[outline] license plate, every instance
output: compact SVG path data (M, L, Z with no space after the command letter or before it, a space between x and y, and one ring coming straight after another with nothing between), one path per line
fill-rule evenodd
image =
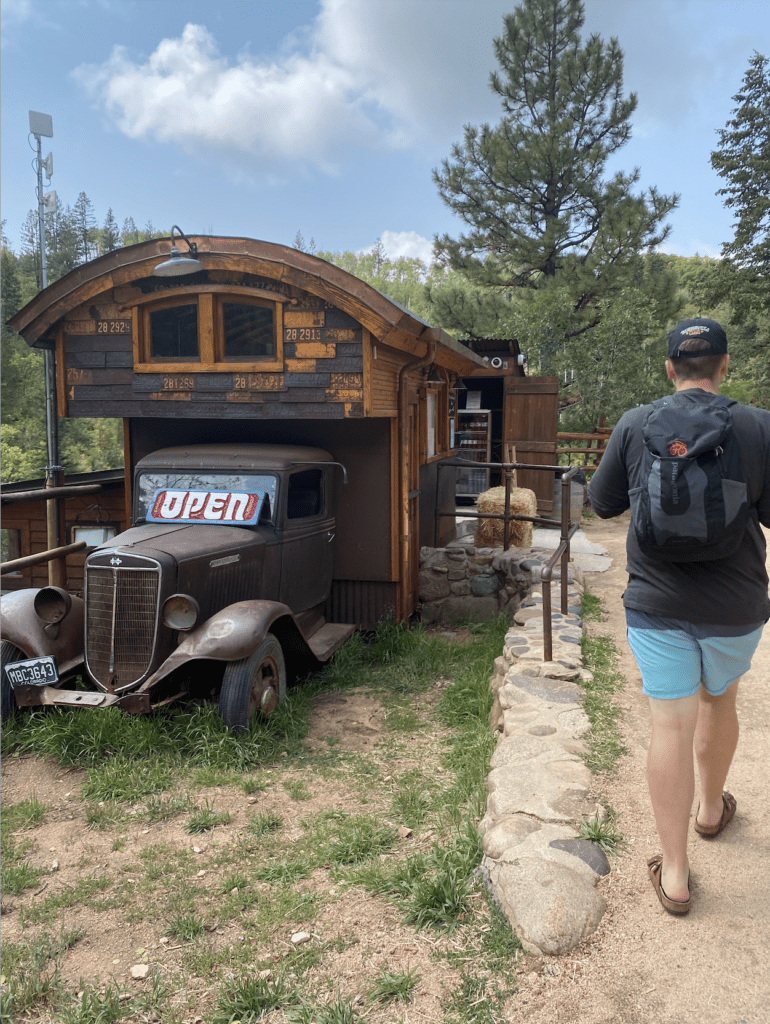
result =
M5 667L6 675L12 687L19 685L39 685L54 684L58 682L58 674L54 658L50 656L44 656L10 664Z

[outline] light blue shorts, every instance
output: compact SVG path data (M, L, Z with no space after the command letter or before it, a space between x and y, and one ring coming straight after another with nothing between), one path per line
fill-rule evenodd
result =
M752 658L761 637L764 624L737 628L751 630L741 635L703 636L707 631L722 632L720 628L655 618L627 608L627 638L642 675L644 693L654 699L675 699L694 695L702 685L711 696L721 696L729 686L749 670Z

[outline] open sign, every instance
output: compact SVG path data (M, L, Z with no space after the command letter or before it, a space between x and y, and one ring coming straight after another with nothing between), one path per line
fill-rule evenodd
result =
M174 489L161 489L155 492L147 517L148 521L158 523L177 523L181 522L256 525L265 494L222 490Z

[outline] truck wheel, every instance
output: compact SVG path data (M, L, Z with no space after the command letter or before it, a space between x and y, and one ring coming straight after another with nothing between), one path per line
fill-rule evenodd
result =
M219 710L224 723L236 733L248 732L256 714L269 715L286 696L286 672L284 658L280 643L274 635L268 633L257 650L249 657L237 662L229 662L224 673L219 701Z
M6 679L5 666L26 659L25 653L9 641L1 641L0 646L1 681L0 704L1 717L4 722L16 712L16 704L11 683Z

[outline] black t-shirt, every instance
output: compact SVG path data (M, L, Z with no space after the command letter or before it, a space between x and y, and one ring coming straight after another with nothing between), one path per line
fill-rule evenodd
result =
M770 528L770 412L745 406L730 406L734 432L739 440L749 502L757 512L751 517L739 550L728 558L703 562L668 562L643 554L638 545L633 527L629 529L627 544L629 583L624 596L624 606L659 616L697 623L740 625L766 621L770 616L765 538L759 523ZM648 405L625 412L613 431L602 459L589 487L589 499L596 514L602 518L616 517L629 508L628 489L641 485L643 441L642 424ZM709 402L714 396L698 387L677 392L673 397L674 403Z

